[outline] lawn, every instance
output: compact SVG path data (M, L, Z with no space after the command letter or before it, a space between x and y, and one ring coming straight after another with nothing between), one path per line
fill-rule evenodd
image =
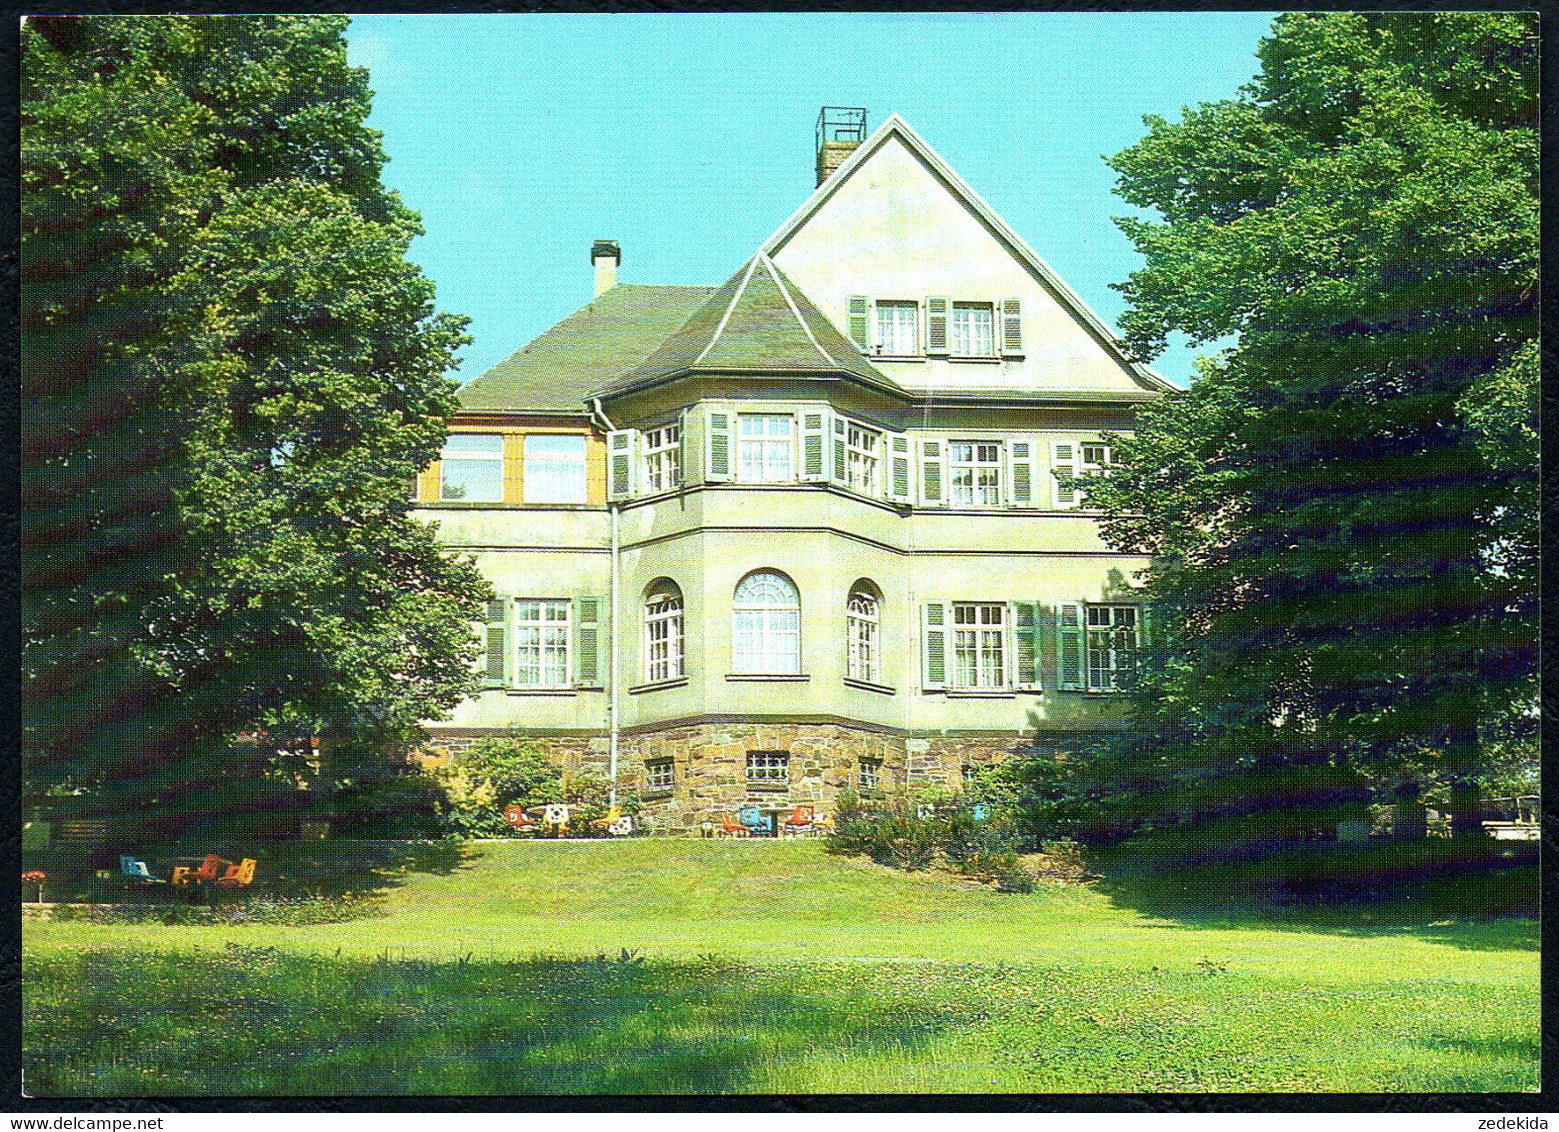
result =
M1032 895L1010 895L824 854L816 842L735 843L643 840L591 843L479 843L454 867L381 877L383 915L331 924L191 926L24 922L24 1062L29 1093L48 1095L691 1093L699 1092L1514 1091L1538 1087L1538 926L1530 919L1439 921L1426 924L1143 912L1095 886L1042 885Z

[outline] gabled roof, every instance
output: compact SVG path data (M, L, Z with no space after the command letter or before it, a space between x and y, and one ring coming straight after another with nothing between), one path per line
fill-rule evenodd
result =
M895 112L851 154L761 246L759 255L776 256L788 240L840 189L843 184L891 138L896 137L918 156L962 203L978 216L1018 259L1028 267L1064 308L1082 323L1120 365L1151 389L1171 390L1176 387L1148 367L1126 357L1115 334L1024 240Z
M603 384L596 393L609 393L687 373L795 374L848 375L892 390L898 387L868 362L863 355L761 251L746 263L695 312L659 349L616 381Z
M637 366L709 299L716 289L708 286L662 286L617 284L487 371L463 385L458 392L462 408L468 411L493 410L584 413L588 394Z

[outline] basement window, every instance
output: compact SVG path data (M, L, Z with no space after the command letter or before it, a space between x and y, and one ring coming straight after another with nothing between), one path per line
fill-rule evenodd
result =
M661 759L645 760L646 786L648 790L671 790L674 785L674 761L669 758Z
M746 762L746 778L749 783L772 784L788 784L790 780L790 755L786 752L748 752Z

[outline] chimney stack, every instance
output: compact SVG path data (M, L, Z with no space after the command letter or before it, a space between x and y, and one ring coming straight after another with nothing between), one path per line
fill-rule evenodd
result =
M620 246L616 241L598 240L592 244L591 258L594 269L594 296L598 297L616 285L618 268L621 258Z
M820 110L816 127L816 165L817 185L821 185L849 156L866 139L867 113L866 108L825 106Z

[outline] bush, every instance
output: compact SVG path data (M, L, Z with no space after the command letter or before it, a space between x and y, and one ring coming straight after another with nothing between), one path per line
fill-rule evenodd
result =
M344 922L384 915L379 901L351 896L285 898L273 897L210 905L179 904L125 904L84 907L62 906L53 909L52 918L59 921L82 920L97 924L229 925L245 923L299 926Z
M564 795L561 772L540 747L515 738L490 737L477 740L467 752L431 772L447 798L443 822L444 833L466 837L508 837L516 833L504 818L504 810L513 803L526 808L559 801Z
M994 807L984 820L975 820L971 806L958 794L930 788L894 797L887 812L868 813L860 809L861 801L853 792L841 792L836 807L836 827L828 839L827 849L838 854L867 856L877 862L911 871L930 867L940 853L950 867L964 875L995 883L1002 891L1027 892L1033 889L1032 880L1017 863L1018 834L1009 811Z

